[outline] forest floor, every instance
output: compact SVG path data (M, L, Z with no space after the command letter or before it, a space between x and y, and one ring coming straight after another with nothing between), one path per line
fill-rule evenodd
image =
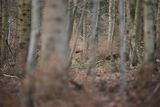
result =
M158 68L160 65L151 64L143 65L138 65L132 68L133 69L126 68L126 87L125 91L126 96L122 101L122 97L120 97L119 91L121 83L120 82L120 77L121 75L119 71L119 67L118 48L115 47L114 53L116 56L117 54L115 62L111 61L108 55L106 55L106 51L107 51L105 47L107 42L103 41L101 41L99 45L101 45L97 52L98 54L97 59L95 88L97 92L98 90L98 94L95 95L94 102L89 103L81 105L71 106L72 107L160 107L160 71ZM20 103L21 95L21 86L22 80L16 76L6 75L8 74L1 74L0 77L0 107L21 107L21 101ZM86 71L87 67L87 63L83 63L85 62L82 57L83 56L82 51L83 44L82 42L78 42L78 44L76 48L76 54L74 55L70 71L70 88L75 90L75 91L79 92L79 90L84 89L89 86L90 86L92 77L89 74L88 76ZM71 107L69 106L64 106L60 105L62 106L55 106L58 107ZM106 43L101 43L104 42ZM126 65L127 67L127 62ZM46 106L49 107L51 106Z

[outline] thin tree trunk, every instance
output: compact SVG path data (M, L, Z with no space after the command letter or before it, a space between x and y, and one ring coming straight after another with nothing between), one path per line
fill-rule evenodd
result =
M110 49L110 52L109 52L113 60L112 54L113 52L113 46L114 32L115 16L116 13L115 8L115 0L109 0L109 22L108 35L108 47L107 45L109 51Z
M16 55L16 63L17 61L19 71L17 71L18 74L23 75L25 74L26 63L27 59L27 55L28 51L26 50L28 50L29 40L31 20L31 0L17 0L18 6L18 21L17 32L18 46L16 52L17 52Z
M140 21L141 13L141 9L142 3L141 2L143 1L139 0L136 0L136 6L135 13L134 17L135 15L134 19L134 23L133 28L130 33L131 37L130 39L131 39L130 54L130 59L129 57L130 63L130 67L132 67L136 65L138 61L138 60L137 57L138 59L137 53L138 55L137 51L138 47L138 37L140 36L139 33L140 26L139 25L141 24L139 24L141 20Z
M41 22L40 17L40 0L32 0L32 14L31 29L31 35L29 49L27 61L27 73L32 73L33 70L36 64L36 58L37 54L36 56L37 43L38 37L40 34L40 20Z
M156 47L157 45L156 50L156 56L157 60L159 60L160 62L160 0L158 0L158 5L157 18L156 31L157 35L156 33L156 41L157 39L156 44L157 42Z
M0 0L0 68L1 68L3 63L2 56L3 52L2 54L2 45L3 47L2 42L3 42L2 35L2 0Z
M73 31L73 26L74 22L77 9L77 0L72 1L74 0L69 0L68 3L68 29L69 41L71 39ZM73 9L72 10L72 8L73 8Z
M154 55L155 49L155 39L156 35L155 26L155 16L156 0L144 0L144 63L147 63L154 62L155 54Z
M115 2L117 1L113 0L113 14L112 18L113 16L112 21L112 27L111 40L111 45L110 43L111 49L111 59L114 60L113 55L113 50L114 42L113 44L114 40L115 33L115 29L116 15L116 7Z
M128 41L126 45L127 45L126 50L126 57L127 59L125 60L129 60L129 55L130 55L129 51L130 53L131 41L131 37L130 32L132 24L131 26L132 19L131 16L131 9L130 0L126 0L126 26L127 24L126 30L127 38L125 38L129 40Z
M97 42L98 34L98 29L99 17L100 5L100 1L98 0L93 0L93 8L92 12L93 12L91 27L92 32L89 38L89 65L87 71L88 71L88 75L94 76L93 77L93 82L94 82L96 70L96 54L97 44L98 40Z
M119 3L119 11L120 25L120 70L121 74L120 81L121 82L120 89L120 93L123 98L127 95L125 95L126 81L126 76L125 71L126 71L125 67L126 55L126 41L125 26L125 0L120 0Z
M73 46L70 52L68 60L68 65L67 63L68 68L69 68L72 62L71 63L73 56L73 55L75 52L76 45L78 41L78 39L80 35L80 34L79 30L82 24L84 15L85 15L85 11L87 2L87 0L84 2L84 5L83 10L81 14L79 24L78 22L78 27L75 32L75 40L73 44Z
M84 47L83 48L82 59L84 63L85 63L85 62L87 59L87 50L88 48L87 49L88 45L87 47L88 43L87 39L88 41L87 30L87 14L85 14L83 21L83 29L82 27L83 31L83 42L84 46L83 44Z
M7 4L8 6L8 0L2 0L2 34L1 49L1 64L4 64L7 58L8 53L7 55L8 52L7 51L7 44L5 43L7 43L8 29L8 9Z

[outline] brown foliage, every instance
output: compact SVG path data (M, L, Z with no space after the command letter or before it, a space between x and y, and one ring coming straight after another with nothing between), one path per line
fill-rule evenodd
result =
M19 92L19 81L16 77L12 76L14 77L10 76L0 75L0 107L20 107L21 103L20 102L20 96L16 93Z
M143 105L145 105L145 107L159 107L160 105L160 93L159 95L160 89L160 74L157 69L157 65L152 63L148 64L145 64L141 66L137 75L137 79L136 80L132 82L132 86L130 88L131 90L128 89L130 98L128 99L133 102L135 101L136 103L134 105L132 104L133 107L139 107Z
M78 107L94 107L94 100L90 100L92 99L90 93L89 93L84 90L83 89L78 91L74 88L69 86L69 81L65 74L67 74L63 71L65 70L65 66L63 66L64 62L57 56L52 59L50 59L51 63L48 63L47 69L42 68L38 68L33 75L34 76L28 76L23 82L23 93L24 101L28 101L27 103L25 102L25 104L30 105L35 105L35 107Z

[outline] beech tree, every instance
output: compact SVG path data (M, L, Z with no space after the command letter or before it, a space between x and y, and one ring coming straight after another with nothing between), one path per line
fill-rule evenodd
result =
M155 18L156 8L157 2L156 0L152 1L154 0L144 0L144 50L145 48L144 53L144 63L148 63L156 61L155 60L155 39L156 35L155 22Z
M125 64L126 58L126 37L125 22L125 0L120 0L119 3L119 13L120 29L119 27L120 31L120 70L121 74L120 81L121 82L120 89L120 93L123 98L127 95L125 95L126 81L126 72L125 74L126 70Z
M1 52L0 57L1 55L0 59L1 57L1 68L2 66L6 60L7 58L8 53L7 55L8 51L7 50L7 42L8 28L8 0L1 0L1 40L0 44Z
M31 30L30 41L28 54L27 61L27 71L28 73L32 73L34 69L36 66L36 58L37 50L36 52L37 48L38 37L40 34L40 24L41 20L40 17L41 19L40 12L41 14L40 9L40 0L32 0L32 11L31 26Z
M16 60L19 72L18 70L17 73L20 74L24 75L25 71L27 58L28 48L30 34L31 22L31 0L17 0L18 8L18 15L17 30L17 34L16 36L18 40L18 46L16 52L17 52L16 56Z
M89 63L88 70L88 74L91 74L94 78L95 76L96 68L95 70L96 64L96 53L97 45L98 39L97 41L98 37L98 30L99 18L100 2L99 0L94 0L93 3L93 10L92 8L93 16L91 21L93 22L91 24L92 32L89 38Z
M68 47L68 37L66 35L66 27L67 23L66 18L66 5L64 1L65 0L54 1L56 0L50 1L51 0L46 0L45 2L43 14L42 27L42 43L41 60L41 65L45 66L44 67L44 69L46 65L47 67L47 63L49 59L55 57L57 60L57 58L63 62L65 61L67 53ZM49 19L51 20L48 20Z
M55 95L61 91L63 94L64 90L68 87L65 87L67 81L66 77L68 72L66 70L68 52L69 40L68 42L69 36L67 33L67 6L67 2L64 0L45 0L44 3L44 7L42 15L42 46L40 60L40 66L41 70L37 71L30 76L32 77L28 79L30 80L29 84L24 84L24 95L24 102L26 106L33 107L34 105L33 90L35 95L36 93L39 97L39 99L44 99L42 98L46 96L51 96ZM31 27L35 26L39 29L37 25L39 21ZM35 6L35 4L36 0L32 2L34 4L31 6ZM35 16L36 21L37 20L38 16ZM44 87L42 91L40 87ZM40 95L44 92L45 95ZM36 29L31 29L33 30L32 33ZM35 14L35 11L33 11L33 14ZM51 91L47 91L51 89L53 89ZM33 74L35 76L32 78Z
M156 20L157 18L156 27L156 44L157 42L156 47L156 58L160 59L160 0L158 0L158 4L157 13Z

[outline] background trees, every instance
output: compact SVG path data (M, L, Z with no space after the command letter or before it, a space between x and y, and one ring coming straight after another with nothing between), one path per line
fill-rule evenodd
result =
M39 107L53 106L58 107L66 105L68 107L76 106L85 107L93 107L97 105L101 107L110 107L109 102L113 102L118 105L123 105L123 101L127 106L131 99L135 99L139 101L136 105L140 104L141 105L152 106L156 101L157 105L160 98L156 98L157 93L160 89L159 80L159 24L160 26L159 17L160 0L118 0L64 0L0 0L0 61L1 75L10 78L15 78L24 77L23 80L18 80L22 82L22 87L23 104L28 107L41 106ZM147 96L152 96L142 102L138 100L146 97ZM111 97L120 98L119 103ZM117 89L118 85L120 88L120 97ZM143 95L139 94L144 89ZM152 89L154 93L148 92ZM157 100L150 100L154 98ZM151 72L147 72L148 69ZM150 104L147 103L149 100ZM145 84L150 84L146 86Z
M24 73L26 66L27 57L28 49L29 40L30 36L28 35L30 35L31 21L31 0L17 0L18 9L18 13L17 28L17 34L16 36L18 40L18 44L17 47L18 47L16 51L18 51L18 53L16 55L16 60L18 67L19 71L16 71L20 74L24 74Z
M157 1L145 0L144 1L144 41L145 45L144 46L145 50L144 54L145 52L144 57L144 62L148 63L149 62L154 62L155 56L155 44L156 30L155 26L156 26L155 24L156 18L155 14L157 10Z
M160 1L158 1L158 6L157 15L157 19L156 32L156 38L157 42L156 40L157 45L156 54L156 58L160 59L158 58L160 57L159 54L160 50L159 52L160 46L159 42L160 38L160 35L159 37L160 33L160 29L159 31L160 27L160 23L159 25L160 21Z

